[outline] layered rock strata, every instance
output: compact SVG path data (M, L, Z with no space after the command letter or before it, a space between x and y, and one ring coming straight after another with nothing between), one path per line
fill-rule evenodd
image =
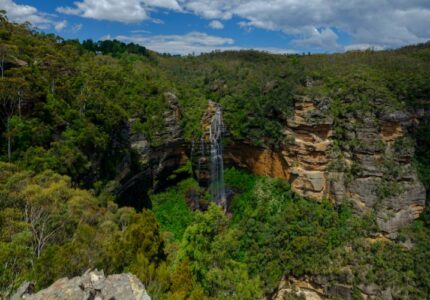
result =
M417 121L417 115L403 112L393 112L380 115L375 112L364 114L349 114L335 122L329 112L331 99L323 98L296 97L294 114L284 120L283 140L278 147L257 147L248 142L233 143L225 148L225 160L260 175L282 178L289 181L294 191L306 197L317 200L330 199L336 203L351 201L358 213L376 212L377 222L381 231L394 236L397 230L419 216L424 209L426 197L425 190L412 164L414 146L407 132Z
M414 145L409 132L417 122L419 115L412 113L396 111L390 112L380 112L376 111L364 113L346 112L334 119L330 110L333 100L322 97L297 96L295 100L294 111L287 117L279 120L283 125L281 142L277 145L263 147L254 145L251 141L232 141L224 147L224 161L227 166L231 165L248 170L258 175L282 178L290 182L293 190L303 196L319 201L326 198L336 203L351 201L356 211L360 213L375 212L380 230L386 234L394 236L397 230L419 216L425 207L426 193L412 164ZM124 180L120 193L135 185L155 188L176 169L191 160L195 176L203 186L207 186L209 177L209 146L207 134L203 135L202 139L191 144L183 139L180 124L180 109L176 95L166 92L165 97L169 108L164 114L165 129L158 135L163 144L152 148L143 133L130 134L130 143L143 167L137 174ZM202 118L202 130L206 134L216 106L210 101L208 107Z

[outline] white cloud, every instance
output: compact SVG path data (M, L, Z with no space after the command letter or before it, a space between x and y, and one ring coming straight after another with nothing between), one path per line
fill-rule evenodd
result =
M153 7L163 8L180 11L182 9L176 0L144 0L140 2L143 2L145 5Z
M61 31L67 26L67 22L68 21L65 20L55 23L54 27L56 31L60 32Z
M377 49L401 46L407 44L423 42L430 40L430 0L340 0L334 1L312 0L239 0L235 1L229 0L78 0L68 7L58 7L57 12L101 20L117 21L127 23L134 23L148 20L158 24L162 24L162 20L151 18L150 13L157 9L180 12L191 13L210 20L209 26L214 29L223 29L222 21L230 19L234 16L241 18L239 25L248 30L255 28L284 32L292 38L291 45L300 47L334 51L341 49L342 39L337 35L341 34L349 36L352 45L342 46L346 49L362 48L369 46ZM30 5L18 4L12 0L0 0L0 8L5 9L9 18L17 23L28 22L41 29L53 28L58 31L62 31L67 25L66 21L39 11L36 7ZM71 32L77 32L81 26L75 26L71 28Z
M244 3L244 1L219 0L180 0L182 7L189 11L208 19L222 19L226 20L231 18L240 4L240 2Z
M183 12L188 12L210 20L212 28L220 27L220 20L227 20L235 16L243 19L240 23L243 28L261 28L269 30L281 31L293 37L294 44L328 50L339 50L339 39L336 32L341 32L349 36L353 44L361 44L380 45L384 47L394 47L406 44L422 42L430 39L430 0L340 0L334 1L312 0L239 0L235 1L229 0L79 0L71 7L59 7L56 11L101 20L119 21L126 23L140 22L151 19L150 12L158 8ZM319 29L315 34L315 27ZM6 2L11 0L0 0Z
M324 28L320 30L316 28L308 28L305 37L300 39L293 40L293 44L298 46L314 48L323 49L339 49L340 47L337 42L338 36L332 29L328 28Z
M155 18L151 19L151 21L155 24L164 24L164 21L160 19L153 19Z
M57 8L58 12L66 14L77 15L88 18L100 20L104 20L117 21L127 23L139 22L149 18L145 9L141 4L139 0L128 1L126 0L85 0L81 2L73 2L77 7L61 7Z
M11 0L0 0L0 7L6 11L9 19L15 22L21 23L26 22L30 22L34 24L38 24L49 23L49 21L42 16L35 7L28 5L21 5L17 4Z
M74 34L75 33L79 31L83 28L83 24L75 24L74 27L73 25L71 30Z
M162 53L167 53L184 55L193 53L197 54L214 51L215 50L241 50L245 48L234 46L234 39L209 35L205 33L197 32L191 32L184 35L167 35L145 36L140 35L124 36L125 35L116 36L115 39L125 42L131 42L143 45L149 49ZM294 53L295 51L287 49L273 48L254 48L254 50L264 51L279 54ZM113 39L110 35L108 38Z
M221 22L217 20L214 20L209 23L209 27L213 28L211 29L215 29L220 30L224 28L223 22L222 24Z
M38 9L32 6L28 5L24 5L18 4L11 0L0 0L0 9L6 10L7 16L11 21L19 23L29 22L33 25L41 29L48 29L52 26L58 31L64 29L67 24L66 20L60 21L56 21L52 19L52 17L45 13L38 11Z
M111 35L109 34L106 35L101 37L100 39L101 41L108 40L112 40L113 39Z
M149 14L150 9L161 8L172 10L181 11L181 7L176 0L83 0L80 2L74 2L75 7L58 7L57 11L61 13L81 16L98 20L103 20L116 21L126 23L135 23L150 19Z
M207 33L191 32L184 35L167 35L145 36L140 35L130 36L117 36L116 39L126 42L132 42L140 44L152 50L163 53L181 54L181 55L193 53L193 52L197 54L204 52L208 52L230 45L234 43L234 39L208 35Z
M366 0L343 0L333 1L311 0L256 0L240 1L220 0L216 1L210 0L181 0L180 2L183 8L204 18L213 19L228 19L235 15L246 20L240 23L244 28L255 27L271 30L278 30L295 37L295 43L306 45L311 45L332 50L338 49L338 45L334 42L334 34L329 31L315 35L309 28L335 28L348 34L354 44L379 44L385 47L394 47L406 44L422 42L430 39L430 0L386 0L382 1Z
M134 34L142 34L142 33L146 34L150 34L151 32L147 30L139 29L137 30L132 30L131 32Z
M346 46L344 48L345 51L357 51L374 50L378 51L380 50L384 50L384 47L379 45L361 44L354 44Z

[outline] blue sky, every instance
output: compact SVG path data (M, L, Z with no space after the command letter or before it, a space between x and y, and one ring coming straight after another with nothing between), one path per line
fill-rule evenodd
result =
M305 52L340 52L355 49L387 49L430 40L430 0L261 0L71 0L59 1L37 0L0 0L0 8L7 11L9 19L16 22L29 21L40 30L55 33L66 38L79 39L117 39L127 42L135 42L157 51L178 54L198 53L221 49L246 49L251 48L278 53Z

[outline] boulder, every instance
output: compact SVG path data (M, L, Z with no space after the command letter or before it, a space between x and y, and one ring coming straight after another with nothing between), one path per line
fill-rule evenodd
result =
M37 300L86 300L90 299L99 300L151 300L140 280L134 275L129 273L110 275L106 277L102 271L93 270L95 271L88 271L81 276L70 278L63 278L56 281L51 286L36 293L28 289L32 284L26 283L20 287L12 299L16 300L20 299Z

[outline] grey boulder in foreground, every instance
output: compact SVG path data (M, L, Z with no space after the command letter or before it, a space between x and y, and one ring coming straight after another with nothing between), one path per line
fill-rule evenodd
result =
M110 275L106 277L102 271L93 270L95 271L88 271L81 276L69 279L63 278L56 281L51 286L36 293L33 293L32 284L27 282L23 284L11 298L13 300L23 299L34 300L85 300L89 299L100 300L151 300L142 283L135 275L129 273Z

